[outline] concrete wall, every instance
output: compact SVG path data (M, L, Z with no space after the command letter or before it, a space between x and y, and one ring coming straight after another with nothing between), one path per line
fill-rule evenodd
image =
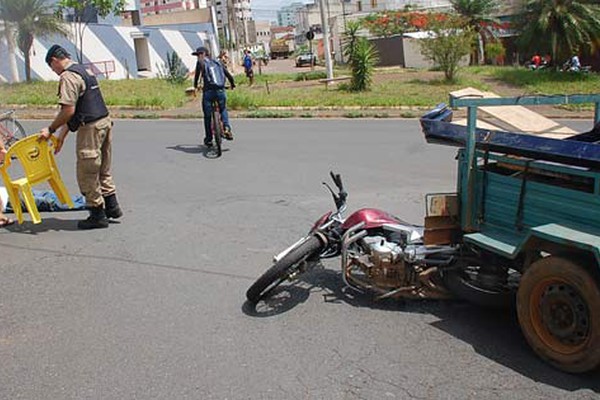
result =
M425 58L421 53L421 49L419 43L418 44L419 39L415 38L404 37L403 41L404 55L404 67L409 68L433 68L434 66L433 62ZM469 66L469 55L463 57L459 63L459 66Z
M204 24L188 25L188 29L182 30L143 26L129 27L99 24L90 24L84 34L83 63L93 63L96 67L95 73L102 79L116 79L150 77L156 77L160 68L165 65L167 53L176 52L188 69L194 70L196 58L190 54L197 46L204 46L214 49L219 47L212 24ZM39 80L57 80L58 76L51 71L44 61L48 48L55 43L59 44L72 54L72 59L77 60L75 44L69 38L58 36L44 38L36 38L33 43L31 59L32 79ZM3 39L0 43L0 76L7 80L11 77L8 62L8 47ZM24 57L17 49L16 55L20 81L24 80ZM104 66L114 67L114 71L103 75ZM143 62L143 71L138 70L139 60ZM69 31L72 25L66 24Z

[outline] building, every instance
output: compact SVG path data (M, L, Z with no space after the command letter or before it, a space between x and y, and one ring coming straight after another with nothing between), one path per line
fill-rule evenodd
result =
M258 45L262 45L262 47L267 54L270 52L270 47L269 47L271 39L271 21L255 21L256 35L256 42Z
M304 4L299 2L295 2L286 7L282 7L277 13L277 22L279 26L294 26L294 27L298 25L298 17L297 13L304 7Z
M226 43L234 43L243 46L247 44L256 42L256 30L252 16L250 0L208 0L208 6L214 6L216 13L216 20L217 26L220 36L224 39Z
M356 12L368 12L366 13L388 10L399 10L408 7L419 9L438 9L451 8L452 6L449 0L356 0L355 3L350 5L355 7Z
M195 68L196 57L191 55L191 50L201 45L215 49L217 45L217 38L211 24L198 24L190 30L160 27L138 26L118 26L106 24L89 24L83 37L83 63L101 79L153 78L166 71L167 54L177 53L186 67L191 71ZM45 55L50 46L56 43L62 46L73 55L76 60L77 49L75 44L70 38L62 36L51 36L46 38L35 38L30 57L32 80L57 80L58 76L45 64ZM0 41L0 82L10 82L10 57L6 41L3 37ZM17 51L14 55L16 59L19 81L24 80L25 61L22 54ZM72 24L66 22L65 27L68 31L72 29Z
M174 12L198 9L199 8L207 8L206 0L138 0L139 4L139 9L142 15L142 16L149 15L164 14Z

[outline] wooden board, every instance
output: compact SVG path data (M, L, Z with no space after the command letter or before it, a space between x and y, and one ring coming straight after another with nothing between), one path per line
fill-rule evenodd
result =
M513 105L509 106L502 106L478 107L478 109L492 117L508 125L510 130L516 133L521 132L549 138L554 138L561 139L579 133L554 121L530 109L523 106ZM452 92L451 95L458 98L496 98L501 97L492 92L484 92L468 86L467 88ZM479 128L479 120L477 124Z

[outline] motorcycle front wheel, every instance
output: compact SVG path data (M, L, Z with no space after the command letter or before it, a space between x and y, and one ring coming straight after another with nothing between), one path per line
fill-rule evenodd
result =
M316 236L310 236L307 240L303 241L270 268L247 290L246 295L248 301L255 304L263 298L273 289L279 285L297 271L301 264L311 256L319 251L323 245L320 239Z

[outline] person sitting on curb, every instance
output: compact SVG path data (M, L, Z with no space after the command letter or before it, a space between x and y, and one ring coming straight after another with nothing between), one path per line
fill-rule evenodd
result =
M4 207L1 196L0 198L0 228L3 228L11 225L15 223L15 220L12 219L8 217L3 213ZM7 153L7 150L5 146L1 136L0 137L0 164L2 164Z

